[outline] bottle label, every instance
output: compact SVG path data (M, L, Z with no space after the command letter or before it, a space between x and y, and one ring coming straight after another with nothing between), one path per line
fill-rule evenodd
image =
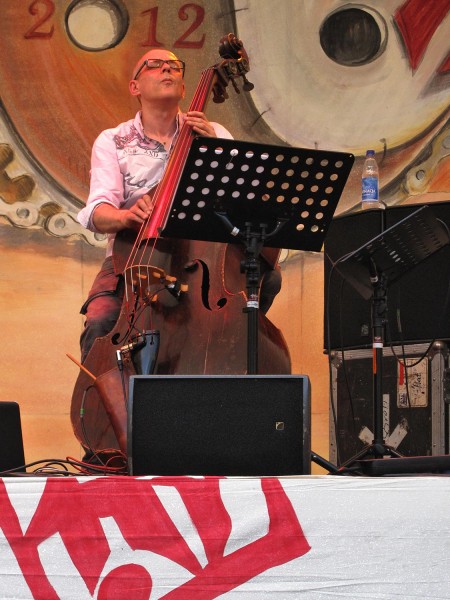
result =
M362 180L362 201L378 201L379 197L378 192L378 179L375 177L363 177Z

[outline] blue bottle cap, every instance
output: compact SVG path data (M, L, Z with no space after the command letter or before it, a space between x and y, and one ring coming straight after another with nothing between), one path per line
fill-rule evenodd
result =
M373 150L367 150L366 152L366 156L373 156L375 155L375 151Z

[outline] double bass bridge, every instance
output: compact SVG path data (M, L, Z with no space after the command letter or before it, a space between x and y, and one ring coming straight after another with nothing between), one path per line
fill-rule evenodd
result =
M178 283L177 278L167 274L162 268L146 264L135 264L126 268L124 272L125 281L127 290L131 290L131 294L135 297L139 297L145 301L150 302L155 301L157 293L163 289L166 289L174 295L178 297L183 293L187 293L188 285Z

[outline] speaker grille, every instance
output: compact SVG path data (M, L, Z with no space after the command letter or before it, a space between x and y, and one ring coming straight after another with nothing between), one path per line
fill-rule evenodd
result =
M310 473L310 403L309 380L304 376L155 376L133 376L130 382L128 436L130 474L137 475L207 475L252 476L305 474Z

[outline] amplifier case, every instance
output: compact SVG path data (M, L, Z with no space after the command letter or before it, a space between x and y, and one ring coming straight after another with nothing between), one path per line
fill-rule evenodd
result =
M391 206L383 210L369 210L339 216L333 219L324 242L324 276L325 280L324 309L324 351L371 348L371 300L364 299L333 265L346 255L356 250L424 205ZM395 345L427 343L433 339L450 340L450 245L447 245L389 284L387 291L386 331L385 341ZM437 202L429 204L435 216L450 229L450 202Z
M438 340L432 347L421 362L415 363L429 350L429 344L422 344L388 347L383 348L382 382L383 400L383 441L404 456L429 456L449 453L449 408L445 384L448 371L448 345ZM332 394L330 410L330 461L340 466L361 451L365 445L373 443L373 394L372 349L361 349L332 353ZM404 357L410 366L406 374L396 357Z

